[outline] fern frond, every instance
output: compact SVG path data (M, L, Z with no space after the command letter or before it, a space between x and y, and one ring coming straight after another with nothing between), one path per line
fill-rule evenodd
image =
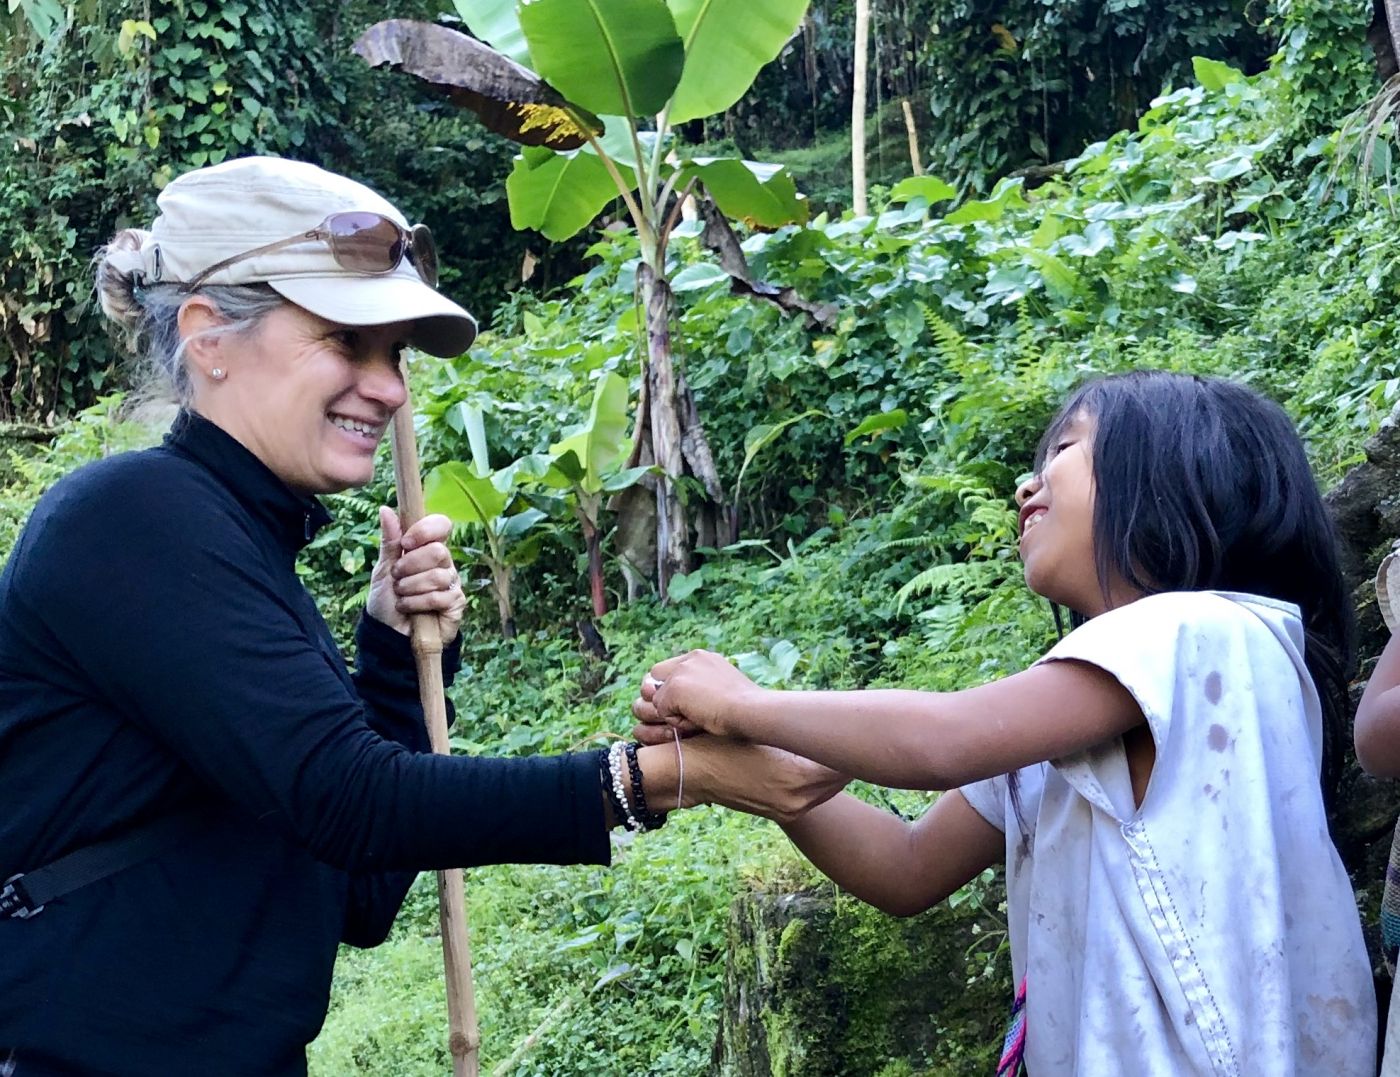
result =
M901 587L896 595L897 609L902 611L905 602L911 597L930 594L945 590L960 594L965 594L984 589L994 583L1004 572L1004 568L1000 563L988 561L974 561L932 566L918 574Z
M926 303L920 302L920 306L924 319L935 342L935 349L945 364L954 371L962 371L966 369L972 357L973 348L964 335Z

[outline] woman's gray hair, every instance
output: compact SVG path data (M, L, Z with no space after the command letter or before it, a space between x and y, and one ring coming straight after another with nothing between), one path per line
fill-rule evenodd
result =
M267 284L203 286L186 293L175 281L143 285L138 272L131 268L131 256L148 240L149 232L128 228L116 234L95 256L95 286L102 310L120 331L124 344L139 366L134 380L137 398L171 398L183 407L193 402L193 384L184 360L185 347L194 339L247 332L256 329L267 315L288 302ZM178 324L179 309L191 295L201 295L212 301L227 320L224 324L203 331L181 341Z

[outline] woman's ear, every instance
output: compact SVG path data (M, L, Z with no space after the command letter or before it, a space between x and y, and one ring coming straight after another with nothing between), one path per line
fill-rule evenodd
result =
M218 307L211 299L201 295L194 295L184 301L178 311L177 324L180 337L185 346L185 358L192 366L206 377L221 378L226 364L219 359L221 335L209 332L225 325L227 321ZM212 374L215 369L221 370L219 375Z

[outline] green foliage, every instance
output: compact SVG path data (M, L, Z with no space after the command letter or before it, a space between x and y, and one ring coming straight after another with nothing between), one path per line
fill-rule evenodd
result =
M1277 0L1277 29L1282 42L1283 74L1289 86L1295 124L1333 126L1365 102L1376 89L1376 62L1366 41L1366 33L1376 12L1369 0Z
M363 2L292 4L279 0L154 0L133 20L131 7L111 0L85 0L61 9L63 17L44 38L23 31L9 36L0 15L0 198L0 420L62 418L118 386L120 373L90 291L89 258L119 227L149 225L159 188L182 171L244 153L295 156L345 173L384 190L412 216L432 221L444 259L444 282L471 281L478 301L495 303L517 266L525 245L508 228L500 170L510 153L444 108L426 108L402 91L370 84L371 74L347 52L348 36L381 9ZM407 13L434 13L433 0L410 0ZM566 251L549 260L568 261Z
M113 394L101 399L55 434L47 446L28 443L12 446L0 435L0 450L6 457L0 464L0 565L7 557L23 526L44 491L65 475L83 465L115 453L149 446L157 442L165 430L159 419L129 419L122 416L122 396Z

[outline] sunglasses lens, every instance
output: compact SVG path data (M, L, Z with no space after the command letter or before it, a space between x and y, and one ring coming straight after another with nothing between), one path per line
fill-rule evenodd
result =
M431 287L437 287L439 266L435 244L430 231L426 225L418 224L413 227L411 234L411 250L412 258L421 278Z
M331 215L325 224L332 253L339 265L350 271L371 274L385 273L394 269L402 257L404 246L404 234L402 229L392 221L378 214L363 212L344 212Z

